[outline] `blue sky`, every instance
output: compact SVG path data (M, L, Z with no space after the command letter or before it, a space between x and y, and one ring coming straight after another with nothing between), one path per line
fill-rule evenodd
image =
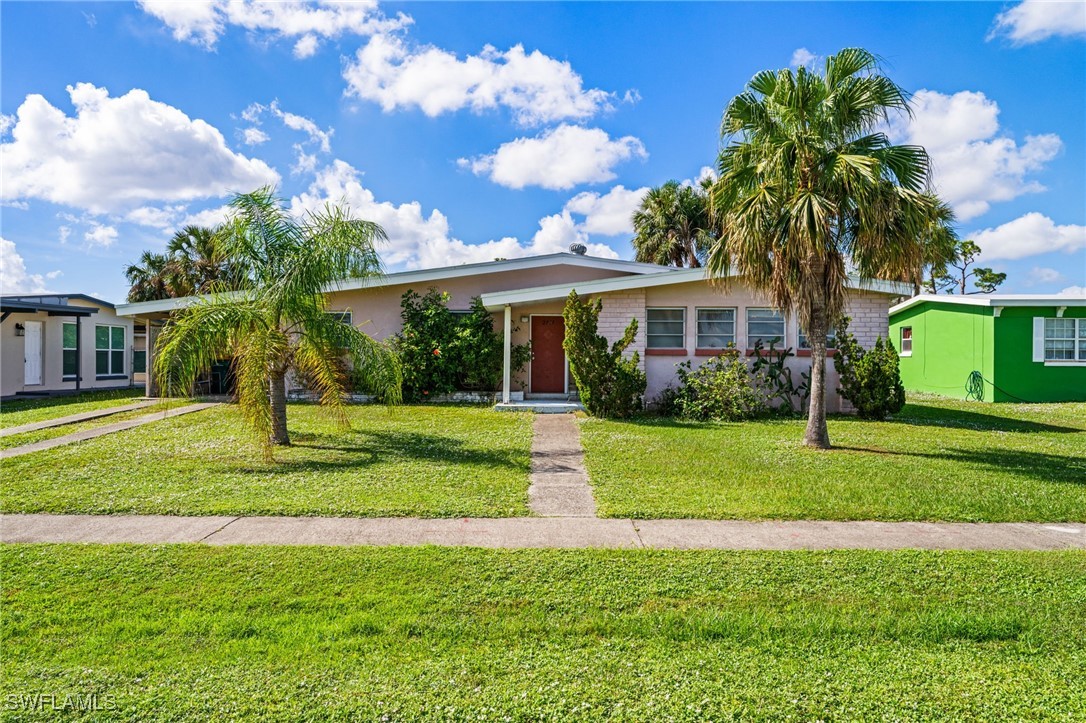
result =
M960 233L981 243L987 264L1008 273L1007 293L1055 293L1086 284L1086 3L1018 3L442 3L319 5L287 3L3 3L0 7L3 205L0 209L3 291L81 291L119 302L127 291L122 269L145 249L161 250L172 232L185 222L214 223L230 193L272 182L298 213L324 202L346 200L358 214L382 223L391 239L381 252L390 271L562 250L575 240L589 243L591 253L631 258L629 215L645 188L672 179L695 179L715 163L721 110L756 71L810 62L843 47L861 45L883 57L889 75L914 95L915 116L890 125L896 140L925 144L934 159L936 189L958 209Z

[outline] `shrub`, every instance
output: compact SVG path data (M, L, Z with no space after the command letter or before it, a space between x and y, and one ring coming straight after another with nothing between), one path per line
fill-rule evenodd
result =
M634 341L638 326L635 318L631 321L622 338L609 347L606 339L598 334L598 320L602 305L602 300L584 301L572 290L564 307L565 335L563 346L569 358L570 368L580 394L581 401L590 415L602 417L627 417L642 409L642 398L647 385L646 375L638 368L639 356L635 351L630 358L623 358L623 351Z
M855 407L860 418L872 420L882 420L900 411L905 405L905 391L900 379L898 354L890 341L884 341L880 335L872 349L864 350L847 330L848 319L846 317L839 326L837 337L837 352L833 359L841 384L838 392Z
M768 382L763 371L753 372L738 352L727 352L706 361L693 370L690 360L677 365L676 372L679 383L677 388L670 387L661 395L659 411L663 414L692 420L737 421L767 416L772 412L770 401L772 396L767 390Z
M457 315L447 308L449 295L432 288L422 297L413 290L406 291L401 298L402 329L393 342L403 369L403 396L406 401L418 401L459 390L496 389L502 383L503 335L494 330L493 317L486 310L478 297L472 299L470 313ZM517 345L512 348L511 365L513 373L521 370L531 357L528 345Z
M810 376L809 372L801 372L798 385L793 379L792 370L786 364L787 359L793 356L791 348L776 350L775 343L771 341L768 349L763 354L764 344L759 338L754 344L755 358L752 368L752 377L760 388L766 395L771 407L782 414L788 414L806 411L810 392L809 386ZM773 401L778 402L774 407Z

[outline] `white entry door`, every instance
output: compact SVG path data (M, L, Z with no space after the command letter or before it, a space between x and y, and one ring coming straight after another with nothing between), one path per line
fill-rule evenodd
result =
M24 385L40 385L42 381L42 322L36 321L29 321L24 323L25 332L24 345Z

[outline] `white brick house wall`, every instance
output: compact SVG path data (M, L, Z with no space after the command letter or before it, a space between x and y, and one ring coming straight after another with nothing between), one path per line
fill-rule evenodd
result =
M632 344L626 350L623 356L630 357L634 351L639 354L639 365L643 370L645 366L646 300L645 288L614 292L603 295L603 304L598 323L598 333L612 343L620 339L632 319L636 319L638 324L637 334Z

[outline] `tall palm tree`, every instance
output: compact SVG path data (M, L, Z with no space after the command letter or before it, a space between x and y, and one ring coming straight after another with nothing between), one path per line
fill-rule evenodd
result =
M719 177L710 190L710 207L720 235L707 260L711 275L725 281L733 271L767 295L785 314L795 310L811 346L810 406L804 444L827 449L830 444L825 415L825 367L827 330L844 309L848 265L862 277L908 279L917 274L923 260L922 232L933 216L930 197L925 192L931 169L926 151L918 146L893 145L880 129L892 112L910 112L905 92L881 73L876 57L864 49L849 48L827 58L822 75L803 68L759 72L749 81L744 92L732 99L724 113L721 132L727 142L719 157Z
M926 283L931 294L937 293L936 279L946 274L948 265L956 263L960 260L960 247L958 234L954 228L955 214L949 205L933 195L928 196L930 217L923 228L921 239L923 245L922 264L918 274L911 279L914 286L914 295L919 294Z
M342 401L347 381L341 360L346 354L359 376L390 404L400 401L401 373L398 360L388 347L327 313L323 288L342 278L380 275L380 266L375 244L385 239L384 230L375 223L351 218L348 208L330 205L301 219L293 218L269 187L237 196L231 201L232 216L221 233L224 260L247 270L245 289L214 293L177 312L160 332L154 371L164 390L186 390L192 386L198 372L211 362L226 355L233 356L238 405L255 432L268 459L274 445L289 445L286 412L286 375L292 369L309 380L321 394L321 403L332 411L342 425L348 424Z
M238 262L231 262L226 257L218 229L189 225L176 232L167 245L167 252L175 265L180 284L184 285L184 289L178 289L178 296L187 296L240 288L244 281L244 270L236 268Z
M682 267L700 267L712 237L707 198L701 189L672 180L648 191L632 217L635 233L633 244L637 261Z
M164 299L174 297L174 268L169 257L165 254L155 253L150 251L146 251L141 254L139 262L127 266L124 273L130 284L130 289L127 296L127 301L131 303Z

